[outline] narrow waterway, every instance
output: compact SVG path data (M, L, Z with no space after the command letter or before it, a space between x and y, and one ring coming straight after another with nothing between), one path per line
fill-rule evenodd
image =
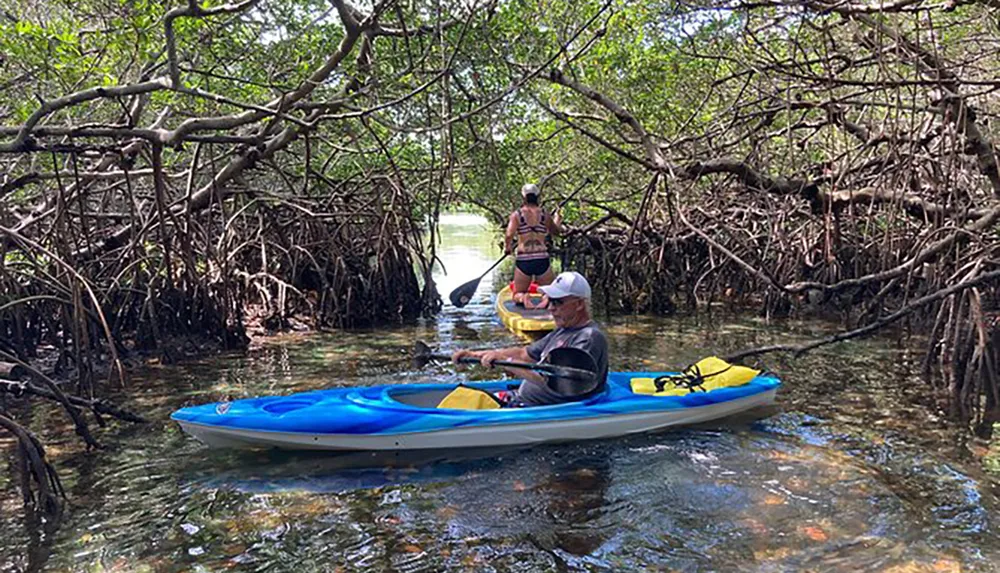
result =
M828 347L797 361L768 357L766 366L784 378L776 407L743 418L651 435L528 449L414 457L263 452L243 453L209 449L184 435L167 417L178 406L219 400L330 387L489 377L482 369L456 370L449 365L415 371L409 361L410 346L418 338L443 349L507 345L517 342L492 313L491 294L509 267L483 279L477 298L462 310L447 305L439 318L395 329L279 336L263 341L247 355L222 356L182 365L144 368L131 379L130 404L154 421L144 426L117 425L97 433L107 449L84 453L70 430L43 434L68 492L70 508L65 521L53 534L29 535L10 468L0 474L0 571L480 571L822 571L963 572L1000 570L1000 444L978 443L934 414L917 373L921 356L914 342L885 337ZM706 356L764 344L811 339L833 331L834 326L816 321L765 322L755 316L701 315L695 318L601 317L610 341L613 370L677 369ZM451 214L442 221L442 259L449 274L437 277L442 294L483 272L499 255L495 240L478 217ZM36 422L56 413L38 409Z

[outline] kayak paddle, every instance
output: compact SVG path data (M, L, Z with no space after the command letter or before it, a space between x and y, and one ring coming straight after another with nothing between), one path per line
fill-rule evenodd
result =
M505 254L493 264L493 265L477 278L461 285L452 291L449 296L451 302L456 308L461 308L468 304L478 287L480 282L484 277L501 263L509 255Z
M497 360L492 363L496 366L502 366L527 369L539 372L549 378L549 388L565 396L584 395L594 390L598 382L595 375L596 365L590 354L580 349L564 347L555 349L548 354L548 363L529 363L513 361ZM433 360L451 361L451 354L436 354L423 342L415 341L413 362L417 368L422 367ZM472 357L462 357L459 362L467 364L480 364L480 359Z

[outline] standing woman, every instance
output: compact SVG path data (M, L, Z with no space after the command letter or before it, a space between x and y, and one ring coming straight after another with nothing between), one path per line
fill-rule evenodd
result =
M540 285L547 285L553 282L554 274L550 264L549 245L552 235L562 235L561 216L558 212L551 217L539 205L540 191L536 184L526 184L521 187L522 205L511 213L505 235L505 253L510 254L514 252L513 241L517 237L514 278L513 301L532 309L529 297L525 296L533 279Z

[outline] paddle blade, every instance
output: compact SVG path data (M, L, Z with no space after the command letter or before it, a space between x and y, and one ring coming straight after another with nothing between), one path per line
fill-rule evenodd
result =
M413 359L414 367L421 368L430 362L432 352L430 347L426 344L419 340L414 342Z
M482 277L480 277L459 286L450 293L449 298L452 304L457 308L461 308L467 305L471 300L477 289Z
M490 268L476 279L463 284L452 291L449 296L451 303L458 308L462 308L470 302L475 293L480 281L503 261L509 256L506 253L490 266Z
M592 356L584 350L568 347L553 349L547 356L547 363L556 367L552 372L547 374L547 386L552 390L563 396L569 397L586 395L594 391L600 382L597 378L597 366Z

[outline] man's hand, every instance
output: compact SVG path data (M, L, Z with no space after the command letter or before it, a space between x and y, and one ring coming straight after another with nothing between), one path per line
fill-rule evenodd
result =
M477 357L478 353L474 351L466 349L462 349L455 351L452 355L452 361L457 365L462 358L467 357Z
M562 226L562 218L561 211L558 211L554 214L553 218L553 222L555 226L561 228Z
M483 366L489 368L493 368L495 360L502 360L504 357L502 353L495 351L484 351L480 356L480 361Z

